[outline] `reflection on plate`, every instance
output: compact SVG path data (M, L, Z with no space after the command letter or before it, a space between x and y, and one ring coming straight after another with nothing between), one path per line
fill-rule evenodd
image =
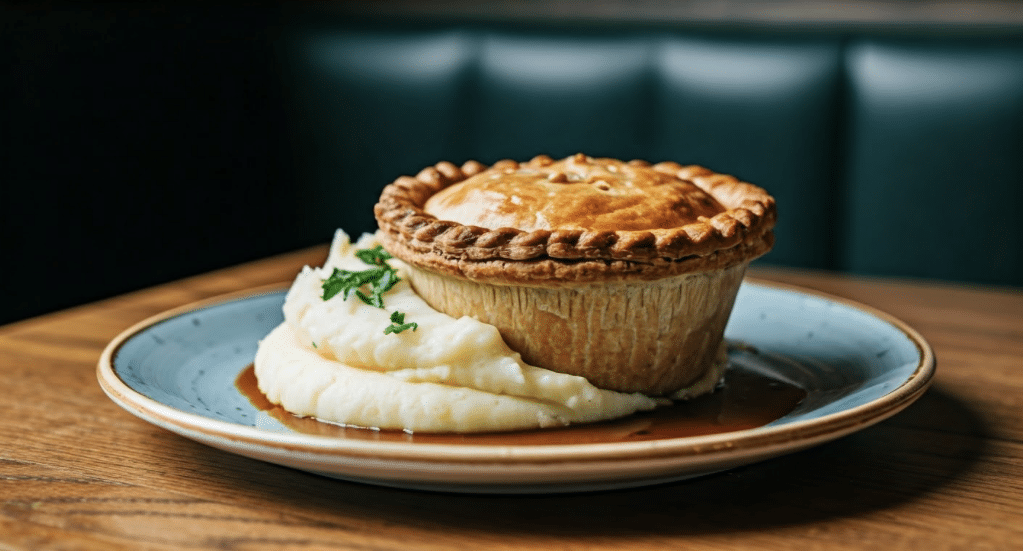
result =
M536 493L610 489L671 481L708 474L803 449L855 432L895 414L923 394L933 376L934 360L930 347L918 333L889 315L848 301L790 288L746 280L736 302L726 337L743 347L733 349L725 387L709 398L611 422L538 431L476 435L419 435L344 428L292 417L267 404L254 389L248 370L258 341L282 320L283 289L257 291L183 307L140 322L115 338L102 354L97 376L106 394L132 414L175 433L236 454L342 479L417 489L468 492Z

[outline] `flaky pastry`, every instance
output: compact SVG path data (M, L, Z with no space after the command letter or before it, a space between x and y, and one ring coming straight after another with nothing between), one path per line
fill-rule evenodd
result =
M522 164L507 159L488 167L472 160L460 166L444 161L386 186L375 209L381 244L392 254L409 264L411 285L432 307L455 317L468 315L496 326L505 341L530 364L585 377L599 387L627 392L687 397L713 390L725 367L723 331L748 262L771 249L776 213L774 198L759 187L699 166L596 158L579 154L558 161L542 155Z
M415 177L403 176L385 188L374 211L387 249L403 259L434 271L494 283L561 286L569 282L594 282L636 278L651 279L724 267L762 255L771 248L776 214L774 199L761 188L698 166L664 162L653 165L637 160L626 163L608 158L592 158L579 154L560 161L541 155L524 164L505 159L489 167L473 161L457 166L446 161L424 169Z

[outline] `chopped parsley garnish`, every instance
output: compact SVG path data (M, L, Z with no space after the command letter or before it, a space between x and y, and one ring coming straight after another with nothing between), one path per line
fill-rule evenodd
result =
M355 254L360 260L374 267L364 270L354 271L335 268L331 276L322 282L322 299L327 301L341 292L347 300L351 292L367 304L379 308L384 308L382 295L400 281L396 270L386 263L392 256L379 245L373 248L357 250ZM404 323L405 313L393 312L391 316L392 325L385 329L385 333L398 333L408 329L416 330L417 323Z
M390 320L392 321L392 325L391 325L385 329L384 334L395 333L399 333L407 329L411 329L415 331L418 325L418 324L414 322L404 323L405 314L394 310L390 316Z
M361 260L369 265L384 266L386 265L386 260L393 258L380 244L371 249L365 249L357 250L355 254Z

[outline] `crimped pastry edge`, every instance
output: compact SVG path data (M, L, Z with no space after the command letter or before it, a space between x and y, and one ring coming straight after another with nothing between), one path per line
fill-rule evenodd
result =
M685 166L670 161L653 164L636 159L627 164L642 166L692 182L726 207L726 212L678 228L643 231L592 232L579 230L526 231L513 228L489 229L440 219L422 210L428 198L443 189L490 168L472 159L460 166L444 161L423 169L415 177L403 176L384 188L374 210L384 247L400 259L438 272L496 283L558 285L562 282L596 282L617 279L655 279L683 273L721 268L760 256L771 248L776 214L775 201L764 189L696 165ZM515 169L525 165L512 160L501 160L490 167ZM534 163L548 156L539 156L526 163Z

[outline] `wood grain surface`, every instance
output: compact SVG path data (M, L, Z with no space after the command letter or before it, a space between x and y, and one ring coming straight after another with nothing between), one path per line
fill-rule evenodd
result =
M146 317L186 303L255 286L290 280L303 264L319 265L327 249L319 247L161 286L0 328L0 539L0 547L11 549L908 549L1022 549L1022 295L1020 290L992 290L948 284L881 280L763 268L751 271L755 277L799 285L862 302L893 314L919 330L933 345L938 359L936 383L916 404L881 424L817 448L708 477L666 485L613 492L515 497L458 495L407 491L333 480L221 452L154 427L121 410L101 392L94 373L102 348L123 329Z

